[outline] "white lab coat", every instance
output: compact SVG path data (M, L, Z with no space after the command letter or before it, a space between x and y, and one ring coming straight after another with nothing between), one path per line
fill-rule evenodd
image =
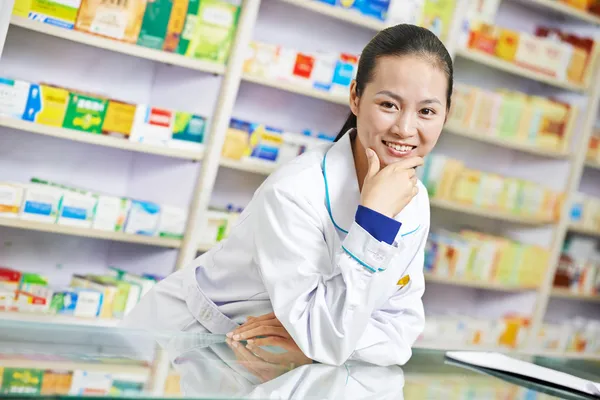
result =
M125 320L125 325L161 330L229 332L248 316L274 312L306 356L323 363L339 365L350 359L382 365L404 364L411 357L411 347L424 327L424 312L421 298L424 291L424 249L430 224L428 195L424 187L419 181L419 194L395 217L402 225L393 245L378 241L353 220L360 198L349 133L337 143L310 151L285 165L268 177L257 191L228 238L198 258L189 266L164 279L147 294ZM397 285L402 277L406 285Z

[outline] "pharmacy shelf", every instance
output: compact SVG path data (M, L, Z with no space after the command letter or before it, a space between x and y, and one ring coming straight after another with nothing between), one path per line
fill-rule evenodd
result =
M316 89L306 86L302 86L280 80L276 80L244 73L242 80L269 87L318 99L334 103L349 106L349 100L347 95L332 94L323 90Z
M593 237L599 237L600 239L600 232L599 230L582 227L574 224L573 224L569 226L568 230L571 232Z
M67 325L102 327L116 327L120 321L119 319L94 318L82 318L65 315L54 315L29 312L10 312L4 311L0 313L0 320L48 324Z
M573 292L568 289L562 288L553 288L551 294L552 297L559 298L576 300L588 302L600 302L600 294L582 294Z
M459 49L456 53L458 57L464 58L483 65L515 75L523 77L543 83L556 87L576 92L585 92L586 86L571 83L553 78L536 72L519 66L513 63L501 59L483 52L467 49Z
M152 246L174 248L179 248L181 244L181 240L175 239L129 234L118 232L103 231L89 228L84 228L62 225L7 218L0 218L0 226L36 231L55 233L59 234L97 239L140 244Z
M363 15L358 12L337 6L333 6L325 3L314 0L281 0L287 3L321 14L359 26L378 31L386 28L388 26L385 23L374 18Z
M224 74L225 70L224 65L192 58L177 54L165 52L98 36L74 30L66 29L54 26L22 17L11 16L11 24L17 26L30 30L52 36L95 47L132 56L137 57L186 68L214 74Z
M580 20L594 24L600 25L600 17L568 5L563 2L556 0L519 0L519 2L527 5L536 6L540 8L543 8L554 11L557 13L562 14L570 18Z
M537 290L537 287L529 286L530 287L522 286L512 286L497 282L477 281L471 279L444 277L429 273L425 273L425 280L429 283L437 283L449 285L474 288L497 291L510 292L517 292Z
M596 169L600 170L600 162L588 161L586 161L585 166L589 168Z
M58 138L101 146L136 152L159 155L169 157L199 161L203 156L203 150L197 151L144 144L130 141L126 139L97 134L88 133L75 130L58 127L53 127L7 117L0 117L0 126L23 131L36 134Z
M512 149L531 154L544 157L564 159L569 157L569 153L564 150L552 150L541 148L537 146L498 137L488 136L479 133L476 129L463 127L458 124L449 122L444 126L444 130L454 135L463 137L482 142L505 148Z
M128 365L116 363L97 363L91 362L87 363L83 362L67 361L55 361L43 359L35 359L32 355L30 359L20 358L0 358L0 367L53 370L73 371L78 370L101 372L116 374L127 374L148 376L151 371L150 367L145 365Z
M208 251L216 244L214 243L201 243L198 247L198 252L202 252L203 253Z
M275 171L278 166L276 163L267 161L241 160L235 160L224 157L220 159L220 166L241 171L251 172L257 174L268 175Z
M481 217L525 225L532 225L537 226L555 223L551 218L543 218L535 216L519 215L506 212L482 208L478 208L472 205L465 205L446 200L432 198L430 201L430 206L450 211L454 211Z

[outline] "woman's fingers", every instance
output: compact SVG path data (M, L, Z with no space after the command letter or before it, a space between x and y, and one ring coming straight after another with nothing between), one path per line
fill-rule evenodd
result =
M276 326L261 325L257 326L257 327L239 332L240 333L234 332L232 338L237 341L241 340L245 340L255 338L258 336L276 336L286 338L291 338L286 329L280 326Z
M278 319L267 319L259 321L253 320L248 322L238 327L231 332L227 334L227 337L232 337L237 334L250 330L255 329L260 326L282 326Z
M248 344L255 347L266 346L272 346L279 347L288 351L301 351L293 339L291 339L273 336L270 336L265 338L252 339L248 341Z

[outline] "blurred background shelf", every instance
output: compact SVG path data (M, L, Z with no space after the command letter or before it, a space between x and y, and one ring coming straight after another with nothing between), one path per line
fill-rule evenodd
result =
M566 151L553 150L545 149L532 145L509 140L496 137L479 134L478 131L472 128L462 127L450 122L444 126L444 130L452 134L474 140L491 144L500 147L517 150L523 152L549 158L568 158L570 154Z
M550 10L570 18L579 20L598 25L600 25L600 17L568 5L562 2L555 0L517 0L521 3L528 5L536 6L538 8L543 12Z
M599 237L600 239L600 231L595 230L583 227L573 224L569 226L569 231L571 232L593 237Z
M429 273L425 273L425 280L429 283L437 283L482 289L509 292L515 292L537 290L537 287L524 287L512 286L497 282L477 281L470 279L437 276L437 275Z
M96 363L92 362L64 361L56 361L40 359L32 359L10 358L0 358L0 367L36 369L53 370L66 370L68 371L79 370L103 372L114 374L146 375L150 373L151 367L144 365L129 365L117 363Z
M40 33L60 38L111 51L181 67L214 74L223 74L226 66L218 64L188 57L182 55L151 49L133 44L126 43L85 33L71 29L66 29L54 26L44 23L13 15L11 18L11 24L17 26Z
M347 10L320 2L312 0L281 0L287 3L303 8L340 20L348 22L352 24L360 26L377 31L384 29L388 26L381 21L374 18L362 15L356 11Z
M301 95L318 99L337 104L345 105L349 104L348 96L330 93L323 90L315 89L311 87L306 87L283 81L265 78L248 74L243 74L243 80L249 82L281 90L292 93L300 94Z
M229 158L221 157L219 164L223 167L236 170L250 172L264 175L268 175L275 171L279 165L274 162L265 161L257 160L234 160Z
M578 300L590 302L596 302L600 303L600 295L586 294L576 293L564 288L553 288L551 292L552 297L559 298Z
M600 170L600 162L586 161L585 165L590 168Z
M535 216L519 215L506 212L481 208L471 205L465 205L450 201L441 199L431 198L430 203L431 207L433 207L450 211L455 211L463 213L482 217L492 219L525 225L546 225L554 223L553 219L547 218L543 218Z
M0 218L0 226L21 229L61 234L66 235L90 238L140 244L152 246L174 248L179 248L181 244L181 240L158 237L128 234L120 232L111 232L88 228L84 228L61 225L16 219Z
M0 311L0 319L2 320L26 322L67 325L89 326L100 327L115 327L119 324L120 320L118 319L94 318L82 318L65 315L54 315L29 312L16 312Z
M587 88L584 86L556 79L527 69L488 54L479 51L464 49L459 49L457 52L457 56L499 70L515 75L523 77L563 89L576 92L584 92Z
M43 125L7 117L0 116L0 126L40 135L47 136L100 146L136 152L158 155L168 157L199 161L203 156L203 151L197 151L145 144L131 141L126 139L79 131L65 128Z

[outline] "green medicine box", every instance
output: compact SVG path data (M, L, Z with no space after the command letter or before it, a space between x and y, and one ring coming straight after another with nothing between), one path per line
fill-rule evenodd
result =
M162 50L167 33L171 13L173 6L173 0L148 0L144 16L142 22L141 30L138 39L137 44L146 47L159 50Z
M108 99L93 97L76 93L70 93L65 118L63 123L63 127L87 132L101 134L104 120L108 103Z

